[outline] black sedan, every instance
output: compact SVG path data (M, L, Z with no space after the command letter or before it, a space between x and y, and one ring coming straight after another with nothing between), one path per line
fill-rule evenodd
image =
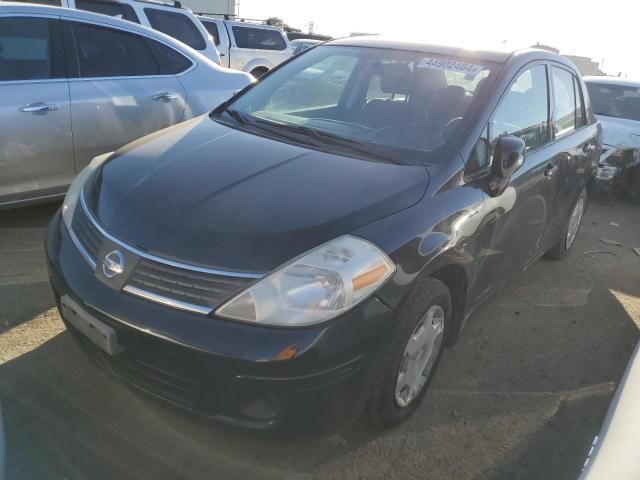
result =
M586 185L592 177L601 146L601 133L579 73L566 59L546 51L489 52L368 38L336 40L289 60L209 114L159 132L96 159L76 179L47 233L47 252L51 282L67 328L93 359L130 385L189 410L235 425L258 429L344 425L366 411L379 426L397 425L419 406L446 345L452 345L468 316L481 302L542 255L561 259L572 247L586 207Z

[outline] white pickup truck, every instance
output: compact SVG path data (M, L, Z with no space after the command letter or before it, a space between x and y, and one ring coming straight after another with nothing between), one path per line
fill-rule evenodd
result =
M219 52L221 65L250 73L256 78L262 75L293 55L293 50L283 30L277 27L263 24L245 21L234 21L203 15L197 16L211 36Z

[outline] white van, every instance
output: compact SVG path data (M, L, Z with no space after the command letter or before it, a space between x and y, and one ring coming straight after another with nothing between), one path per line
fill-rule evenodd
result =
M251 73L255 78L259 77L293 55L293 50L284 32L281 28L254 22L244 21L234 21L207 16L204 14L197 17L202 23L212 37L221 58L221 65Z
M9 0L15 1L62 7L93 12L127 20L147 26L177 39L198 51L217 63L221 63L218 52L211 39L208 32L189 9L183 8L180 2L167 3L148 0Z

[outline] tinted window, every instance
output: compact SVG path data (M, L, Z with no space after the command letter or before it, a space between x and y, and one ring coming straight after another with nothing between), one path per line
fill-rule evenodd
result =
M587 88L592 106L595 114L633 120L640 120L640 88L632 86L598 83L587 83Z
M206 47L206 43L202 35L190 18L181 13L161 10L150 8L144 8L150 23L153 28L177 39L197 50L204 50Z
M112 2L105 2L93 0L76 0L76 9L89 11L139 23L139 20L133 9L130 5Z
M574 84L576 99L576 128L581 128L587 124L586 119L586 114L584 106L584 102L583 93L578 79L574 75Z
M52 34L50 21L46 19L32 18L8 17L10 18L0 18L0 81L25 80L33 80L46 79L55 77L52 54Z
M170 73L175 74L182 73L192 66L192 61L174 49L154 40L148 40L149 44L154 48L159 56L164 60L168 67Z
M491 140L493 144L501 135L514 135L523 139L528 149L537 148L547 143L548 135L548 97L546 71L546 67L541 65L526 70L517 77L502 100L492 119L491 126Z
M287 45L282 35L279 31L270 29L256 28L237 26L232 27L237 47L242 48L276 50L282 50L286 49Z
M79 76L83 78L158 75L160 71L155 58L147 46L143 37L117 30L78 23L73 23L73 29L78 55Z
M554 128L556 136L561 136L569 133L576 129L576 108L574 86L574 76L566 70L552 66L552 81L554 96L553 108Z
M220 38L217 24L213 22L207 21L202 21L203 25L208 32L213 38L214 44L219 46L220 42Z

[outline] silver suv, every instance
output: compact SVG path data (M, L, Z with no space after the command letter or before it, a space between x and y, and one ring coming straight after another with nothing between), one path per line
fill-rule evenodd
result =
M38 199L54 198L64 194L73 177L97 155L112 151L140 137L209 111L254 80L249 74L223 68L177 40L154 30L122 20L82 11L14 3L0 3L0 149L0 207Z

